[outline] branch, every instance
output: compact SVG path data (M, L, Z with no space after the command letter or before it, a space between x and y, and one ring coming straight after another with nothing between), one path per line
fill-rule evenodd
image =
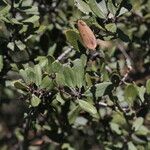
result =
M65 51L57 58L56 62L60 61L61 60L68 54L72 51L72 47L69 48Z
M128 69L126 73L122 79L121 78L120 85L125 82L125 81L129 74L133 69L132 65L132 61L129 55L127 54L123 45L119 44L118 47L119 50L121 51L125 58L127 67Z

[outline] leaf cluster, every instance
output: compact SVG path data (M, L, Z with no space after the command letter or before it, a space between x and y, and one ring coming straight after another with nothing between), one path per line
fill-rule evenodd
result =
M119 150L141 150L150 149L150 81L149 77L150 73L150 39L149 29L150 19L150 2L147 0L143 1L109 0L54 0L50 1L42 0L1 0L0 5L0 91L0 149L30 149L34 148L41 149L66 149L70 150L83 149L96 150L94 149ZM92 30L98 41L98 45L95 51L88 50L84 47L75 23L79 19L83 19Z

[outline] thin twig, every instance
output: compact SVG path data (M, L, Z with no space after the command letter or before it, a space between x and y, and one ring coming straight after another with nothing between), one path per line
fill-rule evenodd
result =
M112 71L112 70L109 66L105 66L105 68L110 74Z
M120 85L125 82L125 81L129 74L133 69L132 65L132 61L130 57L126 52L123 45L119 44L118 47L120 51L121 51L125 58L127 67L128 69L126 73L123 77L120 82Z
M98 105L104 107L108 107L108 104L107 104L103 102L99 102Z
M69 48L65 51L57 58L56 62L57 62L63 59L66 55L72 51L72 47Z

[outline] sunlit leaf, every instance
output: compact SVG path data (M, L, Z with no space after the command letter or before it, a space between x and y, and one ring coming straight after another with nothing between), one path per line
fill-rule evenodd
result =
M75 81L77 85L77 87L81 88L83 86L84 80L84 66L82 60L77 59L77 60L74 61L74 64L73 69Z
M75 32L77 31L72 30L68 30L65 32L66 36L66 37L68 41L75 49L79 51L78 43L80 38L79 33Z
M69 123L72 124L74 123L81 109L79 106L77 106L69 112L68 117Z
M90 103L86 101L82 100L78 100L79 105L81 108L82 109L87 112L93 115L97 113L97 111L95 107Z
M40 86L40 88L51 89L53 87L53 83L52 79L51 79L47 76L45 76L42 80Z
M104 96L103 95L106 89L111 83L112 82L102 82L104 83L95 84L97 85L93 86L87 90L84 94L84 95L88 97L92 97L94 94L97 98L98 97Z
M70 87L75 87L76 85L76 83L73 70L71 67L66 67L68 66L64 67L63 72L66 85Z
M91 9L94 13L94 14L100 18L106 19L105 12L107 11L103 12L103 10L100 6L96 1L97 0L90 0L89 3L89 5Z
M112 130L113 131L120 135L121 134L121 130L119 129L119 125L115 123L112 122L111 121L110 126Z
M34 70L36 75L35 78L35 82L38 87L41 83L42 79L42 71L40 65L35 65Z
M40 104L41 100L41 99L36 96L37 95L32 94L31 103L32 106L35 107L36 107Z
M108 23L110 24L106 24L105 27L108 31L112 32L116 32L116 30L117 28L115 23Z
M144 121L142 117L137 117L139 118L136 118L134 122L133 123L132 129L133 128L136 132L138 130L143 123Z
M78 9L82 12L86 14L89 14L91 11L90 7L86 4L88 3L86 3L82 0L75 0L75 4Z
M128 145L128 149L131 150L137 150L137 149L133 143L132 142L128 142L127 145Z
M127 85L125 90L125 94L126 102L127 100L130 104L134 104L133 103L138 94L137 88L132 84L128 84L130 85Z

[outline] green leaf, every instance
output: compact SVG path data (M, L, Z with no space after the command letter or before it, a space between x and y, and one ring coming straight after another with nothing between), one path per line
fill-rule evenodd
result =
M3 67L3 57L4 56L0 55L0 73L2 71Z
M52 64L52 72L55 73L60 71L63 66L62 65L60 62L54 61Z
M41 100L41 99L36 96L37 95L32 94L31 103L32 106L35 107L36 107L40 104Z
M93 97L94 92L95 92L95 96L98 97L99 97L103 96L106 89L110 84L111 86L111 82L102 82L104 83L95 84L97 85L93 86L87 90L84 94L85 96L89 97Z
M22 62L28 61L29 59L29 55L26 50L21 50L17 51L10 51L11 57L13 61L17 63Z
M90 7L86 4L88 3L86 3L82 0L75 0L75 4L78 9L82 12L88 15L91 11Z
M27 86L24 84L19 80L13 82L15 88L25 91L27 91Z
M10 41L9 40L11 34L9 30L7 29L6 22L4 22L2 21L4 17L0 16L0 21L1 19L0 24L0 35L1 43L5 42L6 40ZM2 46L1 48L1 52L2 52ZM0 53L1 56L2 53ZM7 41L7 43L8 43L8 42Z
M132 105L135 99L138 95L138 93L137 88L132 84L130 84L126 86L125 91L125 99Z
M64 149L71 150L76 150L72 147L71 146L69 143L63 143L61 147L62 150L66 150Z
M138 119L137 117L133 123L132 128L136 131L141 127L144 121L145 120L141 117L138 117Z
M40 25L38 29L38 30L35 31L35 33L39 34L44 32L46 30L46 26L44 25ZM55 42L54 46L56 44ZM50 55L50 54L49 53L49 55Z
M52 57L57 47L57 44L55 42L53 45L49 47L48 51L48 55L52 55Z
M86 101L82 100L78 100L79 105L81 108L82 109L87 112L91 114L91 115L95 115L97 112L96 108L90 103Z
M3 16L1 15L5 16L8 15L11 8L11 6L10 5L6 5L6 6L0 8L0 15Z
M23 79L26 83L28 82L27 77L28 79L26 71L22 69L20 71L19 69L19 73L22 77Z
M136 142L134 143L142 144L146 144L147 142L145 139L141 138L138 136L134 134L132 134L132 141Z
M105 16L106 18L108 14L108 12L107 5L105 0L100 0L102 1L98 2L98 5L101 10Z
M117 8L114 6L112 1L110 0L109 0L107 4L109 12L110 12L114 17L116 13L118 8Z
M23 21L25 23L34 23L38 21L40 17L36 15L33 15L33 16Z
M41 61L41 63L45 63L45 67L44 65L45 70L43 70L50 74L52 73L52 64L55 60L54 57L50 56L48 56L44 59L46 60Z
M31 6L33 7L30 6L27 10L27 7L23 7L19 10L23 12L24 12L29 15L29 14L32 15L30 14L34 15L38 15L39 14L38 9L38 7L36 6Z
M112 122L117 124L121 126L122 126L126 125L126 121L123 114L120 112L113 112L112 118Z
M111 122L110 124L111 130L115 132L119 135L122 133L120 129L118 124Z
M14 51L15 46L14 43L15 42L9 42L7 46L7 47L13 51Z
M76 85L74 75L73 69L68 66L65 66L63 72L66 85L70 87L75 87Z
M28 24L33 24L34 26L34 28L39 26L39 19L40 17L36 15L33 15L33 16L23 21L23 23Z
M33 3L32 4L32 0L21 0L17 1L22 9L22 7L29 8L31 7Z
M19 40L17 41L16 39L15 43L16 45L19 49L20 50L25 50L26 49L26 45Z
M65 102L61 96L59 92L56 96L56 100L62 104L60 105L64 105Z
M49 75L45 76L42 80L40 87L41 89L44 88L48 90L52 89L53 85L53 83L52 79L51 79L47 76Z
M21 34L27 32L28 28L28 27L29 26L24 24L22 27L22 29L18 32Z
M36 81L36 75L33 68L29 67L26 69L24 70L26 71L29 82L32 83Z
M84 117L80 116L78 116L75 121L74 124L74 126L78 127L82 126L82 127L87 125L88 120ZM81 109L81 108L80 107L80 109Z
M137 86L136 85L138 92L138 94L142 102L144 102L145 99L144 96L146 90L144 86L139 87Z
M120 16L130 11L126 8L125 7L121 7L121 8L118 15L116 16Z
M112 33L116 32L116 30L117 28L115 23L108 23L110 24L106 24L105 27L107 30L107 31L114 32Z
M106 19L106 18L105 14L100 6L96 1L97 0L90 0L89 3L89 5L94 14L100 18Z
M128 146L128 150L137 150L137 149L133 143L132 142L128 142L127 144Z
M78 34L76 31L72 30L67 30L65 33L67 40L78 52L79 50L78 43L80 40L79 32Z
M20 129L18 128L16 128L15 131L15 133L14 133L18 140L20 141L24 141L24 137ZM4 150L3 147L2 150Z
M42 73L40 65L35 65L34 68L35 78L35 82L38 87L41 83L42 79Z
M86 66L87 62L87 56L83 54L82 54L80 58L82 61L84 68Z
M24 81L28 84L35 83L36 76L34 72L34 69L30 67L26 68L25 70L21 69L19 72L22 77L23 77Z
M22 25L21 21L20 23L16 18L11 18L10 22L13 24Z
M62 86L66 85L65 80L65 76L64 78L63 72L58 72L60 73L56 73L56 81L59 86L62 85Z
M81 59L77 59L72 63L74 64L73 68L72 68L74 73L74 77L76 81L75 81L77 85L78 88L81 88L83 86L84 80L84 65Z
M74 123L81 109L79 106L77 106L69 112L68 117L69 123L72 124Z
M146 86L146 93L149 94L150 94L150 78L148 81L147 79Z
M147 136L150 132L150 131L146 126L142 125L141 125L135 133L136 135L140 135Z

